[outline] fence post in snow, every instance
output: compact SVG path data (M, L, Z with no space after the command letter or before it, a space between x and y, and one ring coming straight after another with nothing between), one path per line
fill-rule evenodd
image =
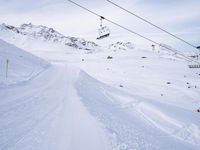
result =
M8 71L9 59L7 59L6 62L6 78L8 78Z

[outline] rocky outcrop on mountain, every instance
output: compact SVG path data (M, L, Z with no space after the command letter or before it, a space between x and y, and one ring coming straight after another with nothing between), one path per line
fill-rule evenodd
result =
M9 32L9 34L5 36L12 36L9 38L14 38L18 35L22 35L19 37L23 37L23 39L27 37L28 38L32 38L37 39L41 41L63 45L66 45L74 48L86 50L91 50L95 49L99 47L96 43L89 41L83 40L85 39L80 38L65 36L58 32L52 28L47 27L42 25L34 25L30 23L28 24L23 24L19 27L16 27L9 25L4 24L0 25L0 38L4 33L4 35Z
M111 44L110 43L109 48L115 51L121 50L125 50L123 51L128 50L136 48L135 47L133 43L129 42L117 42L113 44Z

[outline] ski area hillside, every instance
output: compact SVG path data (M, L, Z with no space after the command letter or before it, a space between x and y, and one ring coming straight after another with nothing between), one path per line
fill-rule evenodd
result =
M126 53L110 53L71 55L67 54L65 58L68 63L58 63L60 58L57 57L58 61L39 75L25 84L3 89L0 90L0 97L3 98L0 103L0 118L1 122L0 127L0 149L7 150L31 149L36 150L66 150L64 149L77 150L83 149L92 150L128 150L132 149L145 150L198 150L200 147L200 127L199 122L200 116L194 109L199 103L199 88L195 89L193 85L199 78L187 69L184 62L175 62L171 60L160 58L155 54L148 51L137 50ZM182 69L171 74L169 72L180 67ZM187 86L186 79L190 84L191 88L189 90ZM114 57L112 59L107 59L108 54ZM167 85L165 81L170 81L172 84ZM146 56L146 61L141 58L141 56ZM185 72L186 80L181 74ZM176 80L178 75L181 80ZM160 67L160 73L156 70ZM156 65L160 60L162 63ZM12 91L13 94L8 94Z
M23 81L26 81L32 78L44 70L49 64L43 60L28 53L20 49L1 40L0 41L0 87L5 86L12 84L16 84Z
M139 138L138 143L140 138L134 134L134 129L138 128L139 135L148 130L153 132L152 136L148 137L151 133L144 133L143 137L147 136L148 138L142 141L150 141L147 139L153 139L165 143L166 139L161 138L170 138L174 141L194 145L191 149L200 148L200 117L197 110L200 106L200 69L190 69L186 61L171 53L167 53L161 49L155 51L139 49L138 48L119 51L117 50L99 53L97 54L89 54L79 55L75 54L65 55L57 55L57 61L53 55L40 55L43 57L53 62L61 62L71 64L76 66L88 73L81 73L84 78L82 76L77 84L78 91L82 101L93 115L101 121L105 126L115 144L118 143L115 148L125 145L126 149L137 147L136 149L156 149L155 147L145 147L142 143L138 144L132 142ZM164 144L157 149L179 149L179 148L173 146L169 148ZM120 120L120 118L126 118L128 114L130 118L126 120ZM120 111L129 113L123 116ZM124 123L125 121L129 122L128 124ZM133 124L137 124L133 128ZM142 119L139 122L138 118ZM150 126L155 129L147 127ZM108 105L104 103L109 103ZM120 112L115 112L116 110ZM130 119L131 121L126 121ZM180 143L175 145L180 145ZM181 149L186 149L182 147Z
M70 49L72 50L68 44L69 52L63 51L56 52L49 50L50 44L44 52L44 40L42 35L42 40L37 40L37 50L33 53L42 58L36 57L0 40L0 58L1 64L0 101L0 150L108 150L200 150L200 114L197 110L200 106L200 68L190 69L186 61L172 53L165 50L159 49L151 50L138 48L130 43L120 42L110 45L110 48L98 53L79 53L77 48L73 48L77 53L69 53ZM20 43L34 48L35 43L31 34L31 40L27 39L27 35L23 35L11 27L13 31L1 31L7 41L13 34L17 35L13 41L16 46ZM7 59L9 60L8 71L8 76L6 79L5 72ZM23 29L24 31L30 33L29 29ZM51 66L45 61L42 60L44 59L51 63ZM97 47L92 50L98 51Z
M67 37L63 35L51 28L45 26L39 25L34 25L30 23L28 24L23 24L19 27L9 26L11 25L1 24L0 27L0 38L1 38L8 42L12 44L14 44L23 49L30 51L44 50L49 51L55 50L58 52L62 50L63 51L67 53L68 52L74 51L78 49L82 49L86 51L86 52L90 52L98 49L99 47L98 45L93 42L87 41L83 39L79 38L71 37Z

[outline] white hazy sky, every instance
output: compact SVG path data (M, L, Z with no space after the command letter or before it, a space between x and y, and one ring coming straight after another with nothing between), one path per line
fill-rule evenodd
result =
M0 23L4 23L17 26L21 24L30 22L38 25L42 24L51 27L68 36L82 37L94 41L100 44L106 43L111 43L117 41L117 40L130 41L137 44L151 44L142 39L106 22L105 25L109 26L111 30L112 36L100 42L95 41L97 34L97 29L99 25L99 18L79 8L65 0L44 0L40 1L30 0L0 0ZM113 1L139 15L145 18L188 41L195 45L200 45L200 13L199 8L200 4L200 0L122 0L113 0ZM177 48L182 48L190 50L191 48L183 43L176 40L156 29L132 16L129 14L120 10L106 1L107 0L73 0L84 6L106 17L135 31L161 43L169 44Z

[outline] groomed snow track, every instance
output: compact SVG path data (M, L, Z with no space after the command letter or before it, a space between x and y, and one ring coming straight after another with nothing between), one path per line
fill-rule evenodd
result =
M0 90L0 97L3 98L0 102L0 149L3 150L74 150L108 150L112 149L117 150L131 150L135 149L140 150L154 150L158 149L167 150L179 149L183 150L194 149L199 149L200 147L197 145L185 142L184 141L166 133L150 123L140 112L135 110L133 114L126 109L123 109L116 99L109 95L109 93L116 93L122 96L127 96L125 93L110 87L96 80L83 71L71 66L66 66L62 64L54 64L36 77L28 82L12 87L8 87Z

